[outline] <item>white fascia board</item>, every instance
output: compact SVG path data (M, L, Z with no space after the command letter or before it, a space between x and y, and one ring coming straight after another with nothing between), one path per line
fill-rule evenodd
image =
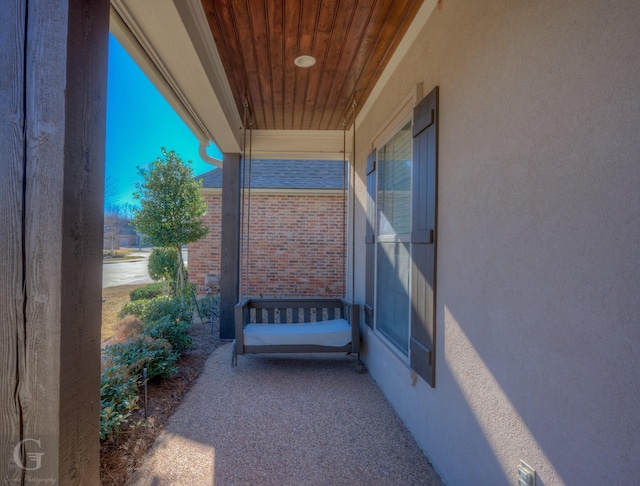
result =
M206 32L206 17L198 0L111 0L111 31L148 77L201 142L213 140L223 153L240 153L240 129L241 121L234 102L210 32Z
M337 160L350 159L353 146L353 129L344 132L340 130L253 130L250 135L247 130L246 157L249 157L249 137L251 137L251 158L256 159L284 159L307 160Z
M404 36L371 92L356 119L356 127L365 118L391 77L417 37L422 28L431 16L438 2L437 0L425 0L421 6Z

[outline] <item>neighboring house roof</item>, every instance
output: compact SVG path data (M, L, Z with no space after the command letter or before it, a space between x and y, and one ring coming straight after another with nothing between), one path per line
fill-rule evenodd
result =
M256 159L251 162L251 188L262 189L343 189L344 183L345 167L343 161L305 160L278 160ZM204 188L222 188L222 169L216 168L196 178L202 179ZM248 179L248 165L244 175Z

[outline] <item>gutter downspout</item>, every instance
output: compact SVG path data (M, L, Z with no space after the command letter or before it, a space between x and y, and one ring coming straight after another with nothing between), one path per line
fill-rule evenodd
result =
M199 154L203 161L211 165L221 168L223 164L222 161L215 158L207 154L206 149L210 142L210 140L200 139Z

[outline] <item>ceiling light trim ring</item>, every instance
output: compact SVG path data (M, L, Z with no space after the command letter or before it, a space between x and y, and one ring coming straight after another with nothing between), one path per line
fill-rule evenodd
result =
M299 67L308 68L312 66L316 63L316 59L312 56L308 55L301 55L294 60L294 63Z

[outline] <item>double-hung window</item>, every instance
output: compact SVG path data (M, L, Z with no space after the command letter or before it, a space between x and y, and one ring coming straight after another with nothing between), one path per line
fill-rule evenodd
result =
M377 213L377 233L376 264L377 268L376 291L377 312L376 329L404 355L408 357L409 347L410 303L410 273L411 267L410 244L411 222L411 182L412 150L411 123L408 123L378 150Z
M407 360L408 365L430 385L435 387L435 314L437 167L438 88L437 87L414 108L413 119L369 155L367 162L367 201L366 242L365 323Z

